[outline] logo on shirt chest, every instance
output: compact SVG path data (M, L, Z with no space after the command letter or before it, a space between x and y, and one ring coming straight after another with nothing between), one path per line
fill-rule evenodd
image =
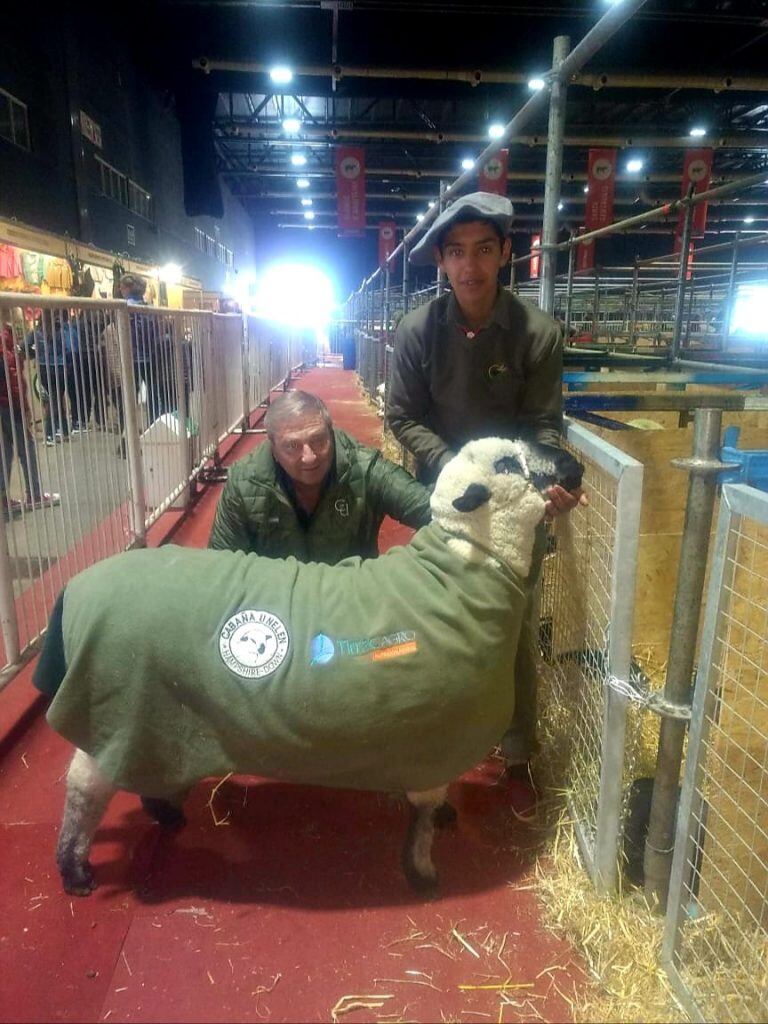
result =
M489 366L486 372L489 380L493 382L509 374L509 367L503 363L494 363Z
M337 498L334 504L334 508L339 517L344 518L348 518L350 513L349 504L347 498Z

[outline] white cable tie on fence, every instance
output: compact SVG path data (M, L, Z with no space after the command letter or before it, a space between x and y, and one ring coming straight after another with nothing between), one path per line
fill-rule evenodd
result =
M612 675L606 677L606 684L616 692L633 702L663 717L685 720L691 719L691 706L679 704L666 700L660 693L646 689L639 689L630 682Z

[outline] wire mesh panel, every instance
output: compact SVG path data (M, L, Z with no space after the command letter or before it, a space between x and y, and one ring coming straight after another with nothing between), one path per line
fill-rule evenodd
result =
M626 699L608 684L614 678L628 682L631 669L631 639L642 476L642 464L572 422L567 427L567 445L585 465L584 487L589 497L590 507L556 523L555 551L544 563L540 610L540 636L542 656L550 666L551 697L545 727L556 739L565 760L569 804L584 860L599 890L608 891L616 885L625 770Z
M726 485L723 490L706 608L670 888L663 959L672 980L693 1015L705 1021L768 1021L768 644L768 495L743 485Z

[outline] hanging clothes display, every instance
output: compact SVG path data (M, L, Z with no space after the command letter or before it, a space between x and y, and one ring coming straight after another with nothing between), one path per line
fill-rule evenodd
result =
M8 244L0 244L0 278L8 280L23 276L23 269L20 251L13 246Z
M41 254L30 251L23 251L21 257L22 262L23 276L26 283L33 287L39 287L44 277L45 265L45 259Z

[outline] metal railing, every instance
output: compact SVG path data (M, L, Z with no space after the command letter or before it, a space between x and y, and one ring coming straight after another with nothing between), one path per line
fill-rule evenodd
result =
M743 485L725 485L722 493L693 704L689 745L681 796L662 959L676 990L695 1020L756 1021L768 1020L768 644L768 494Z
M67 580L90 564L126 548L143 544L147 528L169 507L185 507L193 485L223 439L242 425L295 365L314 360L313 340L305 335L251 318L246 335L242 317L191 310L160 309L117 301L28 296L32 309L21 306L18 293L0 293L0 326L3 338L0 383L0 623L2 630L0 685L11 677L45 628L50 607Z
M544 729L557 736L565 759L568 802L584 861L600 893L616 888L625 786L630 769L627 755L633 744L625 742L627 699L609 685L609 679L629 680L632 669L631 649L643 465L578 424L567 423L566 444L585 465L584 486L591 504L572 516L556 530L556 553L545 559L540 598L540 636L542 657L550 665L552 698L544 714L551 716Z

